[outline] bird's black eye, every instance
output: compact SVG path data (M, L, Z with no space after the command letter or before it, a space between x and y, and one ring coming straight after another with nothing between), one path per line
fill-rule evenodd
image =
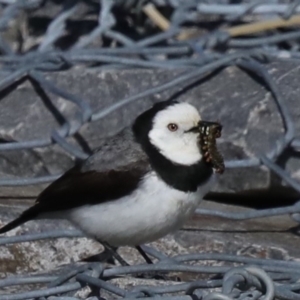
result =
M169 130L173 132L177 131L178 127L178 125L174 123L169 123L171 124L167 124L169 125L167 126Z

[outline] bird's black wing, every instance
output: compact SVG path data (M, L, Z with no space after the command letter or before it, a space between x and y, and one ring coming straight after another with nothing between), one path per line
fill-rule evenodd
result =
M134 140L130 130L126 129L119 134L107 140L85 161L81 164L74 167L47 187L38 197L35 204L24 212L17 218L4 226L0 230L0 234L7 232L20 225L41 215L46 213L65 210L88 204L92 204L102 203L115 200L132 192L138 185L141 179L150 169L147 157L138 144Z
M141 179L149 170L149 164L146 156L139 146L133 139L131 132L124 129L121 133L107 140L88 159L81 164L74 167L57 180L48 186L39 196L36 201L36 204L39 208L40 212L63 210L77 207L86 204L96 204L114 200L131 193L138 185Z

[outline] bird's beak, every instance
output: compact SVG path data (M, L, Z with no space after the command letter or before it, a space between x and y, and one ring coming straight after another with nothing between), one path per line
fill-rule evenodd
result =
M221 137L221 134L223 126L218 122L202 121L201 119L198 124L199 131L200 133L204 133L205 130L208 129L214 133L214 137L217 138Z
M214 133L216 139L217 138L221 137L222 127L222 125L218 122L203 121L201 120L196 126L187 131L188 132L193 132L202 134L206 134L207 130L215 132Z

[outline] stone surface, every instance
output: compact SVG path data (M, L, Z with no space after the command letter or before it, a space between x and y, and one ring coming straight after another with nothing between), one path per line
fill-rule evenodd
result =
M188 247L198 253L213 252L242 255L251 257L275 259L289 260L294 259L300 260L298 248L300 245L298 223L294 221L287 215L269 217L239 221L226 219L219 217L200 215L194 215L194 217L186 224L182 230L176 233L174 237L175 241L184 247ZM207 201L203 201L200 205L201 208L205 208L214 211L226 211L232 213L250 212L252 209L217 203Z
M39 271L48 271L53 269L59 265L68 264L79 260L83 257L91 255L95 251L101 251L102 249L101 245L85 238L66 239L56 239L43 241L19 243L0 247L0 278L6 277L9 274L22 274ZM69 223L61 221L61 222L49 221L44 221L30 222L24 226L14 229L5 236L23 235L30 233L39 233L54 230L59 228L70 229L74 229ZM1 225L15 217L29 205L18 204L14 206L9 206L2 205L0 209L1 221Z
M254 257L291 260L292 259L300 259L299 250L300 244L299 233L297 227L297 223L287 216L281 216L243 221L234 221L211 216L197 215L187 222L181 230L164 238L149 244L169 256L187 253L219 253L236 254ZM2 278L8 275L16 274L24 274L28 272L48 272L62 266L74 263L102 251L102 246L87 238L62 238L56 239L41 240L36 242L29 242L0 246L0 274ZM33 233L47 232L60 229L74 229L68 222L64 221L39 220L30 222L9 232L5 236L23 235ZM31 201L28 201L27 205L19 204L12 206L5 205L2 200L0 207L0 227L4 224L15 217L29 205ZM221 204L217 204L210 201L203 201L199 207L203 208L233 212L250 211L251 209ZM144 262L136 250L123 246L118 252L131 264L136 264Z
M187 101L198 106L204 120L220 120L224 127L222 137L219 141L219 146L227 160L251 157L268 152L283 134L282 121L271 95L261 84L236 67L229 67L217 75L182 92L178 99ZM75 68L70 71L48 74L46 78L65 90L80 97L89 103L95 113L127 97L132 96L173 79L187 71L181 70L164 71L160 70L92 70ZM0 103L0 139L7 141L11 140L22 141L48 137L52 129L59 127L57 120L47 108L45 104L36 94L30 83L26 81L15 90L3 97ZM8 178L31 177L57 174L65 171L73 165L73 158L55 144L54 146L30 150L0 151L0 178ZM224 175L220 177L219 183L212 191L215 198L236 195L259 195L267 192L271 197L281 195L287 199L295 199L296 195L292 190L283 186L281 181L265 168L250 168L227 169ZM136 116L155 102L166 99L179 91L181 87L176 87L165 92L141 99L122 108L101 120L84 125L80 131L80 135L93 150L107 135L112 135L125 126L129 125ZM298 103L300 66L292 62L276 62L266 66L278 86L291 112L297 131L300 126L299 120L300 110ZM0 195L7 197L34 196L46 185L16 188L1 188ZM77 111L75 105L52 94L48 94L54 106L60 110L65 118L73 120ZM292 157L286 162L287 170L296 178L300 177L298 173L300 163L298 157ZM79 146L77 138L69 141Z

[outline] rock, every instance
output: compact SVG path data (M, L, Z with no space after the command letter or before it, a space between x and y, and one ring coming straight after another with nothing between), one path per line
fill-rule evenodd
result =
M187 101L197 106L205 120L220 120L224 127L222 137L219 141L219 146L226 160L250 158L270 151L283 133L283 124L276 105L271 95L266 88L244 72L235 67L229 67L206 81L202 81L185 90L178 86L150 97L145 97L121 108L103 119L84 125L75 139L71 137L68 141L80 147L80 142L83 138L91 149L97 147L106 136L113 135L125 126L128 126L135 117L155 102L167 99L181 90L178 99ZM94 113L117 102L173 79L188 71L180 70L152 70L142 69L120 70L87 69L78 67L64 72L45 74L45 78L64 90L76 95L91 105ZM77 110L75 105L59 97L48 93L51 100L40 100L28 80L13 91L4 97L0 103L0 136L4 140L12 139L18 141L49 138L51 131L60 127L56 117L52 116L56 106L65 118L74 120ZM62 173L73 165L73 157L56 145L48 147L29 150L1 151L0 170L0 178L35 177ZM286 186L265 167L229 169L221 176L218 184L212 191L210 198L223 198L234 195L260 195L267 193L271 198L280 194L284 194L287 201L295 199L296 195L294 191ZM274 62L266 66L279 88L287 105L290 109L297 130L299 126L300 107L298 103L299 86L297 81L300 66L292 62ZM1 188L0 196L35 196L45 185L39 187ZM293 177L297 177L300 162L295 158L291 158L286 162L287 169ZM52 106L52 113L47 109Z
M297 250L300 245L298 223L287 215L245 220L233 220L212 216L195 214L191 220L185 224L183 229L175 234L174 239L178 243L183 247L188 248L189 252L200 253L223 253L250 257L270 259L289 260L299 259L299 252ZM208 209L212 211L223 211L233 213L245 213L253 211L253 209L222 204L209 201L204 201L200 204L200 208Z
M276 259L288 261L298 261L300 257L298 250L300 246L299 231L295 226L299 225L287 216L282 216L244 221L235 221L209 216L195 215L181 230L164 238L150 244L149 245L170 257L182 254L203 254L208 253L227 254L266 259ZM71 266L82 264L79 260L99 252L103 249L98 243L86 238L60 238L6 245L0 245L0 269L1 279L9 276L35 274L53 275L67 273ZM72 229L69 223L61 221L40 220L30 222L5 235L7 236L20 235L64 229ZM138 285L164 285L162 281L140 280L126 275L109 282L115 285L129 290ZM14 207L1 204L0 209L0 226L20 213L26 206L18 204ZM209 201L203 201L200 207L212 210L218 210L234 212L240 212L251 211L251 209L239 208L235 206L217 204ZM128 247L121 247L119 252L125 260L131 264L145 263L136 250ZM206 274L178 273L173 273L172 276L180 277L182 281L192 281L198 279L208 279L210 275ZM22 286L1 289L0 295L41 288L42 286ZM223 261L201 260L197 264L210 266L234 264ZM84 293L89 291L84 289L79 293Z
M27 242L0 246L0 270L1 278L14 274L22 274L38 272L46 272L64 264L69 264L88 256L92 255L94 251L98 252L102 251L102 246L98 243L86 238L75 238L73 239L64 238L60 239L55 239L41 240L34 242ZM6 234L5 236L10 236L30 234L40 233L60 229L73 229L75 228L65 221L60 222L48 220L46 221L35 221L29 222L24 226L19 227ZM7 222L19 215L28 205L18 205L8 207L4 205L0 207L1 223L1 228Z

